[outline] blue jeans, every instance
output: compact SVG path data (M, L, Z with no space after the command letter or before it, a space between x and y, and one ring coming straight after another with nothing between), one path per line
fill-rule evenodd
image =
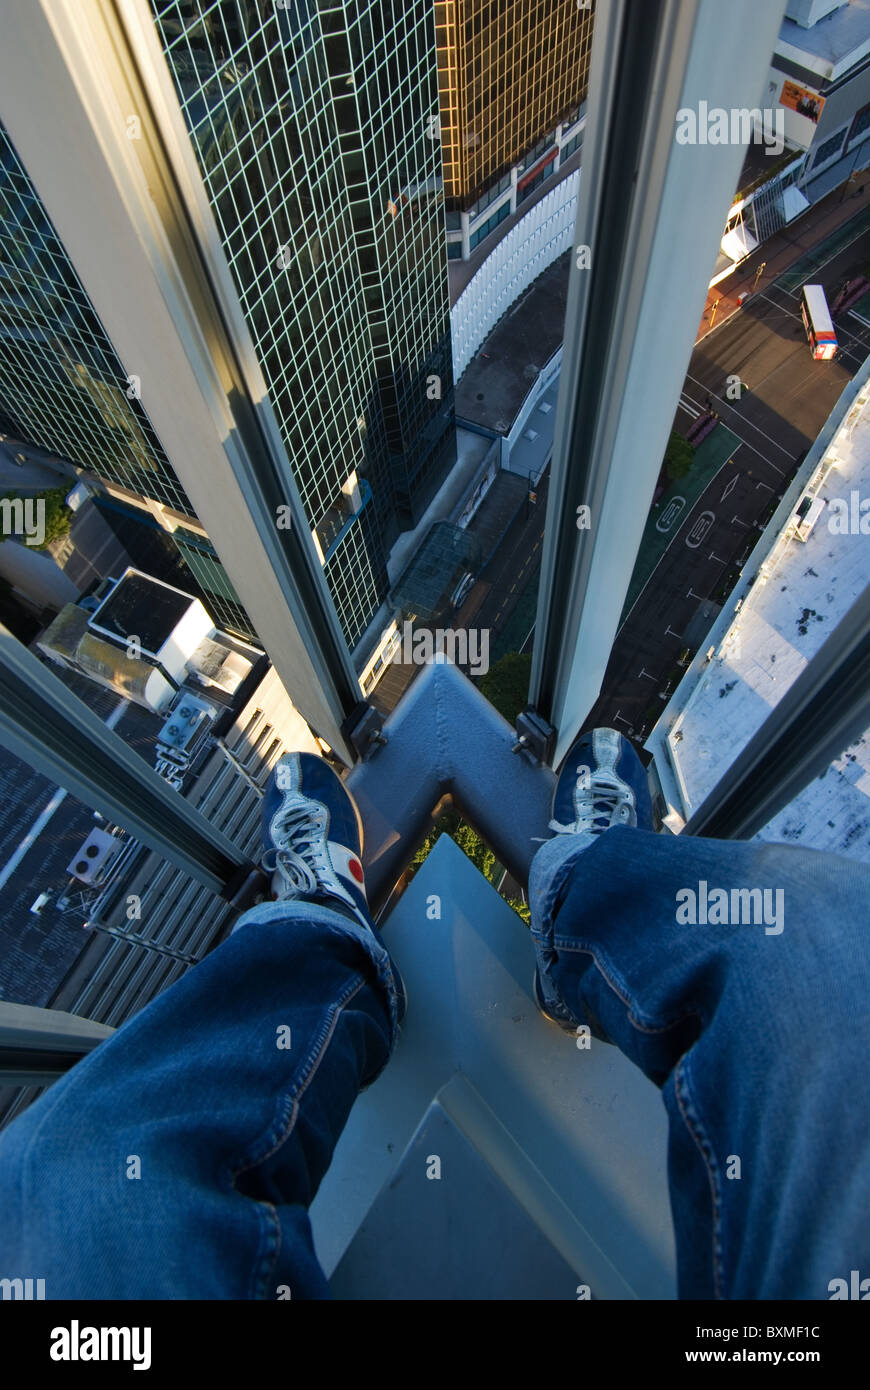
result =
M600 837L560 836L540 848L530 882L534 939L546 1001L615 1043L661 1088L670 1123L669 1172L682 1298L829 1298L831 1280L870 1277L870 1129L867 1099L870 869L842 858L780 846L683 839L618 828ZM307 1213L355 1097L384 1070L396 1036L395 986L387 952L348 918L315 902L266 904L245 915L233 936L78 1064L0 1135L0 1277L45 1278L46 1298L328 1299L330 1290L314 1252ZM759 922L741 921L742 898L728 924L710 923L715 888L767 888ZM703 921L685 920L688 889Z
M595 1036L609 1038L661 1089L669 1120L668 1176L676 1243L679 1297L711 1299L829 1299L831 1282L858 1269L870 1295L870 1106L867 1077L870 1054L870 867L831 854L757 842L723 842L619 828L598 836L559 836L543 845L532 866L530 889L533 929L545 999L587 1022ZM728 889L728 921L711 921L713 889ZM747 913L730 889L761 889Z

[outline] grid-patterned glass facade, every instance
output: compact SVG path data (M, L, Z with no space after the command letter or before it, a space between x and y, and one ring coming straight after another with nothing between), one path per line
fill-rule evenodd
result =
M434 0L438 57L444 189L447 208L468 210L487 188L496 182L586 97L595 0L586 7L575 0Z
M10 433L70 460L81 467L192 516L191 506L165 455L126 373L4 128L0 124L0 408L10 424Z
M296 482L312 528L326 529L353 476L369 484L373 496L324 568L347 639L354 645L387 593L386 552L400 530L416 523L454 459L453 386L439 146L430 134L438 100L433 21L429 0L152 0L152 9L243 309L252 334Z
M101 478L194 518L193 508L173 470L137 394L136 385L123 366L4 127L0 123L0 421L4 433L48 451ZM251 637L254 632L208 542L200 539L200 552L212 557L207 577L218 576L218 583L203 585L188 566L189 589L203 600L216 624ZM145 555L154 522L144 518L138 523ZM132 509L128 510L129 526L135 527L138 519ZM162 560L150 545L156 564Z

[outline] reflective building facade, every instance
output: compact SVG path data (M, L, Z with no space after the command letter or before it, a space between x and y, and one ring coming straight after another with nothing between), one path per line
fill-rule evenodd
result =
M438 57L445 200L449 210L467 210L586 98L595 0L582 4L541 0L435 0L435 16ZM546 161L546 149L541 151L542 166Z
M291 0L282 5L153 0L152 8L233 277L344 631L353 646L387 593L386 557L400 530L415 525L455 459L450 328L439 145L430 133L438 99L432 16L429 0L374 0L370 3Z
M347 642L354 647L388 593L387 554L399 532L416 524L455 460L452 364L439 143L431 136L438 100L432 12L428 0L256 3L252 0L152 0L153 16L294 476ZM10 140L0 135L0 185L4 227L0 258L0 413L13 433L140 497L150 499L195 522L170 534L218 623L251 635L247 620L153 429Z
M202 598L218 624L251 636L251 626L214 551L195 523L193 508L175 474L137 394L137 384L124 368L4 127L0 123L0 420L3 432L60 456L112 487L112 507L126 514L125 526L131 545L136 537L156 572L169 581L185 583ZM139 507L124 504L124 493L138 499L148 498L173 514L170 532ZM194 530L184 526L185 518L194 523Z

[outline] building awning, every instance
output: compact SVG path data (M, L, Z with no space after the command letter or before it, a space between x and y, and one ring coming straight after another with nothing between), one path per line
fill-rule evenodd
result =
M723 236L720 244L723 252L735 263L743 260L755 250L759 243L748 230L744 224L740 224L729 231Z
M783 190L783 206L786 222L789 222L806 210L810 205L808 200L795 184L791 184Z
M550 163L554 160L559 151L559 145L554 145L544 153L517 181L517 189L521 190L530 182Z

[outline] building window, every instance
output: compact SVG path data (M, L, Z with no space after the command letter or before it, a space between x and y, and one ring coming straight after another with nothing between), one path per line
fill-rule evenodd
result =
M866 131L870 128L870 104L869 104L857 112L850 130L848 140L850 144L863 136Z
M842 147L846 130L845 128L821 144L815 154L813 164L814 170L838 153Z
M531 168L535 163L555 142L555 135L545 136L545 137L537 143L526 159L525 164L525 168Z
M510 214L510 202L505 202L502 207L477 230L470 236L470 249L472 250L502 222Z
M495 185L486 191L469 210L469 216L472 221L491 205L511 187L511 177L509 173Z
M518 186L517 197L517 202L519 203L527 198L547 179L554 173L554 163L552 159L540 169L535 176L531 178L521 187Z

